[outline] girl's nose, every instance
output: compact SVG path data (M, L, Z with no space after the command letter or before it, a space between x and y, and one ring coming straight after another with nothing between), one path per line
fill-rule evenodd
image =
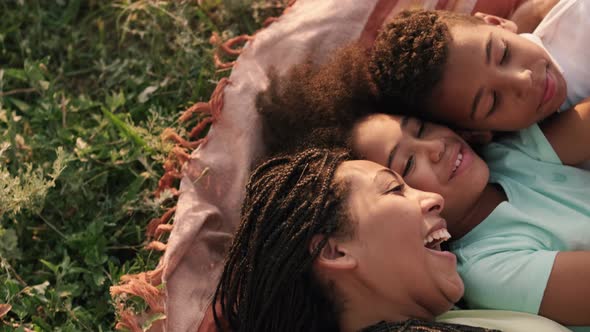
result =
M431 140L425 141L423 142L423 146L426 151L428 156L433 163L438 163L442 158L446 147L443 141L439 139L435 139L437 140Z

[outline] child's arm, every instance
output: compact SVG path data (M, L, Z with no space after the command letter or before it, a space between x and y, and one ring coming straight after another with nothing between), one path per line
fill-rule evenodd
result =
M564 325L590 325L590 281L590 252L586 251L580 251L576 252L559 252L556 257L544 294L540 307L539 314L556 321Z
M516 23L518 27L518 33L532 33L547 14L559 0L478 0L472 12L473 14L480 12L506 18Z
M546 137L564 165L577 165L585 161L590 160L590 98L587 98L572 109L561 113L558 113L543 121L540 126Z
M518 28L518 33L529 33L533 32L550 10L557 4L559 0L526 0L522 2L508 18L517 24Z

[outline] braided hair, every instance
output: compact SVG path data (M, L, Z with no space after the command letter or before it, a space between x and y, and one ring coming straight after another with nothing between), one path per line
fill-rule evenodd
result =
M448 46L452 39L449 29L459 24L472 25L484 24L483 20L472 16L445 11L408 10L402 12L388 23L380 33L373 47L369 70L381 95L388 103L400 106L395 108L403 114L427 118L426 105L430 100L434 88L441 81L448 56Z
M330 285L321 284L315 277L312 268L313 263L329 237L350 235L352 231L346 209L343 205L346 194L346 183L336 183L333 177L338 166L349 158L346 150L316 149L275 157L261 164L252 174L246 189L246 195L242 208L242 220L229 252L222 275L213 299L216 305L213 314L217 326L221 331L226 327L233 331L338 331L338 310L330 290ZM318 246L310 251L310 243L315 235L324 236ZM226 320L228 326L222 323L222 319Z
M391 322L383 321L361 330L358 332L500 332L502 331L472 326L431 321L423 321L414 319L410 319L403 322Z

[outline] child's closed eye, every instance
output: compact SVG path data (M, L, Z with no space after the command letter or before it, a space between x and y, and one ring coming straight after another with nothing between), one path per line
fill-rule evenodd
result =
M502 56L500 61L500 65L504 65L505 64L509 61L510 57L510 48L509 44L505 41L503 41L503 43L504 47Z

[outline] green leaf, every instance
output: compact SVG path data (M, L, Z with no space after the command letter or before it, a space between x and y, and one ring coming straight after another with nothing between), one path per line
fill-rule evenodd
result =
M39 259L40 262L47 267L56 275L58 274L59 266L52 263L43 259Z
M20 251L18 247L18 237L14 229L4 229L0 224L0 256L1 256L7 259L15 259L20 258Z
M78 14L80 7L80 0L69 0L68 5L63 13L62 17L60 21L60 24L65 26L66 25L70 23Z
M7 299L8 299L13 296L20 292L21 288L17 281L12 279L8 279L4 282L3 286L5 287L0 288L1 294Z
M7 97L7 100L15 106L24 113L27 113L31 107L26 103L18 99L10 97Z
M43 90L47 90L49 87L49 83L46 79L45 74L41 68L46 68L45 62L48 60L46 58L45 61L32 61L26 58L24 65L24 70L29 82L31 86L40 88Z
M40 317L35 315L35 316L32 317L33 324L34 322L41 330L42 331L52 331L52 330L51 326Z
M104 114L109 120L120 132L123 136L129 138L133 142L139 146L151 152L152 150L146 143L135 131L131 126L126 123L116 115L111 112L105 107L101 107Z
M27 77L25 72L23 69L11 68L6 68L8 69L4 69L4 75L7 77L13 78L18 80L21 81L27 81Z
M143 331L147 331L150 329L154 322L159 321L157 320L162 320L166 318L166 315L162 313L156 313L148 318L142 325L142 329Z
M126 188L125 192L121 198L122 203L123 202L129 202L135 200L140 192L143 185L147 179L146 175L140 174L142 175L137 176L131 184Z
M96 273L98 274L93 274L93 280L95 285L99 287L104 285L106 278L104 274L100 274Z
M110 95L107 95L106 99L106 103L108 108L108 111L113 112L114 112L119 108L125 105L126 102L124 93L121 91L118 93L114 93Z

